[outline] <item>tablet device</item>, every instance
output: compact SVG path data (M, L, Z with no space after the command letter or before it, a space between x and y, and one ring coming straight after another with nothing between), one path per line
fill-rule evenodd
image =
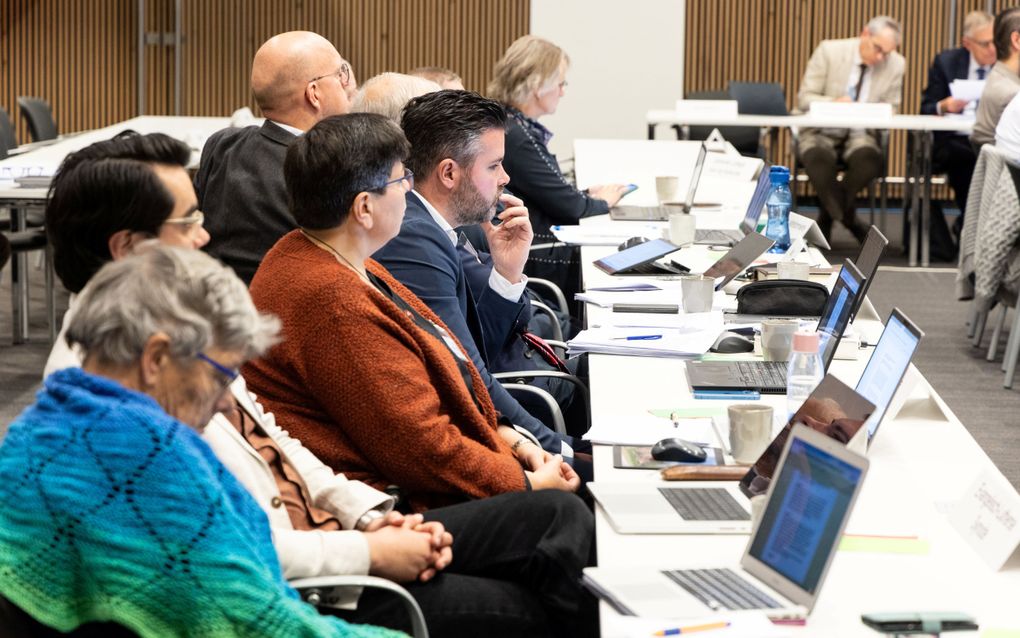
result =
M623 250L593 262L596 267L610 275L625 274L629 271L633 271L664 256L680 249L680 247L664 239L654 239Z

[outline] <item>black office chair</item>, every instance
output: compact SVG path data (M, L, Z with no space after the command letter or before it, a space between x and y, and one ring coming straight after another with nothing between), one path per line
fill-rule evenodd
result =
M31 137L33 142L37 142L56 139L58 135L58 129L53 116L51 108L48 102L40 98L24 96L19 96L18 102L22 115L28 122Z
M783 87L777 83L739 82L730 82L728 86L729 97L738 102L738 114L765 115L789 116ZM765 140L770 129L762 127L759 131L757 155L764 160L766 147Z
M759 151L759 131L758 127L732 126L716 127L710 126L689 126L687 139L694 140L706 140L713 130L718 129L723 138L735 147L742 155L757 156ZM686 95L684 99L695 100L731 100L730 94L725 91L695 91ZM682 137L680 126L675 126L678 138Z
M18 146L16 137L12 123L6 110L0 107L0 159L5 159L8 155L8 151Z

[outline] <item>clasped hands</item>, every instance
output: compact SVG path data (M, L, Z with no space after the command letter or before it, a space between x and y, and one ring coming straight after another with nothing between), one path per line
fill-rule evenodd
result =
M439 521L425 522L421 514L404 515L398 512L392 512L371 522L364 529L364 536L369 545L370 563L369 573L398 582L428 581L452 562L452 536Z

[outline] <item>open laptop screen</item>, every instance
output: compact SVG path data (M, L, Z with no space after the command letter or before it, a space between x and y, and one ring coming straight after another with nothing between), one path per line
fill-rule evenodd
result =
M751 556L810 594L814 594L819 586L852 504L856 491L864 476L863 468L850 463L812 444L798 436L794 436L759 526L755 532L748 551Z
M753 261L774 245L774 241L762 235L753 232L746 235L714 264L704 272L704 276L716 279L723 277L722 281L716 284L716 290L720 289L748 267Z
M820 334L820 352L825 370L827 370L840 340L850 319L850 315L860 292L864 279L860 271L849 260L845 260L843 265L831 292L816 329Z
M771 189L771 184L769 175L770 167L769 163L765 162L759 174L758 180L744 219L739 226L740 230L746 235L757 230L757 226Z
M900 310L894 309L874 351L856 387L856 391L875 405L875 410L866 422L869 443L874 436L908 366L923 334Z

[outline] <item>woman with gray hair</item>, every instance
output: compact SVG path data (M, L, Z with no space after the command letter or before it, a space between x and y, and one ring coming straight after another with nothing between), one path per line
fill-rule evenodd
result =
M187 635L315 635L382 636L395 633L320 616L284 582L265 515L197 434L216 412L230 407L228 387L247 358L261 354L276 341L280 322L256 310L243 283L228 269L200 251L156 246L104 266L82 291L66 336L84 355L82 368L67 368L48 376L36 403L15 419L0 449L0 504L6 517L0 531L0 594L39 622L65 632L94 621L112 623L143 636Z

